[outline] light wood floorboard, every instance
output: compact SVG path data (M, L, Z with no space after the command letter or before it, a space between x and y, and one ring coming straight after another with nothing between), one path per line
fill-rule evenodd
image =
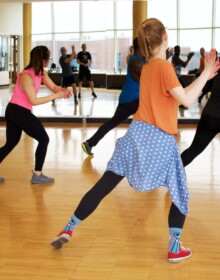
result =
M45 123L50 139L44 170L46 175L55 177L55 183L50 185L31 185L30 180L34 162L34 154L37 143L27 135L23 134L20 143L2 163L0 170L0 176L5 177L6 181L0 185L0 280L7 280L77 280L171 280L175 279L188 280L215 280L220 279L220 173L220 139L218 135L204 152L188 166L186 170L191 198L189 207L190 214L186 221L182 239L185 245L193 249L193 257L178 264L169 264L166 258L167 254L168 236L167 217L170 204L170 199L164 187L149 193L139 193L133 190L124 179L112 193L104 199L96 211L77 228L73 235L71 242L61 250L55 250L50 245L51 239L57 235L69 219L82 196L87 192L100 177L105 170L107 162L111 157L116 139L124 135L128 125L124 124L110 132L94 149L95 158L87 158L81 148L81 143L96 131L97 125L88 124L51 124ZM178 142L181 152L189 146L195 133L195 126L179 127L180 137ZM3 122L0 127L0 146L4 145L5 139L5 127Z

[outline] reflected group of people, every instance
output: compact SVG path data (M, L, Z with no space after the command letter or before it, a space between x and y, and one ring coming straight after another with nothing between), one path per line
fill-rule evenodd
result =
M87 47L86 44L82 44L82 51L78 52L78 54L76 54L74 45L71 46L72 50L71 54L67 54L67 50L65 47L61 47L60 51L61 53L61 57L59 58L59 62L62 69L62 77L61 86L65 88L70 87L72 87L74 98L75 104L78 105L76 84L74 76L72 72L71 62L73 59L77 59L77 63L79 64L79 71L78 92L78 99L81 99L81 94L82 82L85 77L89 83L91 89L91 93L94 98L98 98L95 92L94 91L94 85L91 74L90 67L92 63L92 58L91 53L87 51Z

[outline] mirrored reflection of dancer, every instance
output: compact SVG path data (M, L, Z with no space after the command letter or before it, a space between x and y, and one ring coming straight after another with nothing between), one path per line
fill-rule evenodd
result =
M78 89L79 91L78 96L79 100L81 98L81 94L82 82L85 76L89 83L92 93L91 93L94 98L97 98L97 96L95 92L94 91L94 85L91 74L90 67L92 63L92 58L91 53L87 51L87 46L85 43L81 45L82 50L77 55L77 62L79 65L79 74Z
M90 138L83 143L82 142L82 147L85 153L90 156L93 156L92 147L96 146L101 139L110 131L136 112L138 108L139 104L139 91L140 85L139 81L142 68L145 61L141 52L138 42L138 38L135 38L133 42L134 49L134 53L131 57L128 63L126 79L119 97L119 102L113 117L103 124L99 128L95 134Z
M132 44L129 48L129 53L126 57L126 63L128 64L129 59L134 55L134 47Z
M72 48L72 52L71 54L67 54L67 51L65 47L61 47L60 51L61 53L61 57L59 58L59 62L61 66L62 70L62 79L61 84L63 88L72 87L72 89L74 97L74 101L76 105L78 104L77 97L77 92L75 78L72 72L72 69L70 64L72 60L76 58L75 46L73 45L70 47Z
M206 96L208 100L208 93L211 92L213 85L214 79L212 79L208 81L207 82L204 87L203 86L202 92L198 99L198 103L201 104L203 97ZM220 59L218 57L218 53L216 50L216 60Z
M168 254L168 261L173 262L178 262L191 256L192 252L181 245L180 239L186 215L188 214L188 206L189 194L187 188L185 173L175 139L177 132L177 123L178 101L188 106L195 101L206 81L214 76L219 67L214 61L213 56L213 51L207 56L205 69L198 79L197 79L188 87L184 89L180 84L172 66L166 59L166 52L168 41L168 36L164 25L158 20L153 18L149 18L142 23L138 30L138 41L143 54L148 62L143 66L140 81L140 98L139 107L130 126L125 135L117 140L115 150L112 157L108 163L106 171L100 179L94 186L82 199L65 228L51 243L55 248L59 249L67 242L71 239L73 230L97 208L102 199L114 189L124 177L127 177L129 184L135 189L141 192L147 192L162 186L167 186L172 202L168 219L170 235Z
M184 166L186 166L192 162L200 153L202 153L209 144L218 133L220 133L220 70L217 76L213 80L213 85L210 98L209 98L207 103L202 112L202 114L198 124L194 138L189 148L182 152L181 156Z

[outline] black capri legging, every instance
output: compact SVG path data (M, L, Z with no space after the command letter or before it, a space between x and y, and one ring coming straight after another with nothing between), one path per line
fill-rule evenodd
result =
M112 191L113 191L120 182L124 177L116 174L114 172L110 171L106 171L96 184L86 193L80 202L74 213L74 214L78 219L82 220L86 219L89 215L93 213L103 199ZM169 227L182 228L184 224L185 220L185 215L181 213L179 209L172 202L170 209L168 217L168 223Z
M194 137L193 141L190 147L184 151L181 155L182 161L183 161L183 165L186 166L192 162L208 145L212 140L220 131L220 118L214 117L203 113L197 127L196 133Z
M9 103L6 109L5 117L6 119L6 142L4 146L0 148L0 161L1 163L4 159L13 149L19 142L21 137L22 131L23 131L28 135L38 141L38 145L35 154L35 171L41 171L43 166L46 155L48 143L49 143L49 138L42 124L38 118L31 113L31 111L23 107L19 106L15 104Z

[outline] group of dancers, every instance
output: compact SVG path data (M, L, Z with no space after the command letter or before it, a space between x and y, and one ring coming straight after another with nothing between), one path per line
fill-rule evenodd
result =
M162 22L154 18L149 18L139 25L138 36L134 41L134 53L128 62L128 71L125 84L119 98L119 103L113 118L99 128L95 135L81 144L84 150L89 156L93 155L92 149L106 133L134 113L133 119L125 135L117 140L114 152L103 175L84 196L61 232L52 240L51 245L57 249L62 248L65 243L69 242L76 227L94 211L102 200L108 194L126 177L131 187L140 192L147 192L165 185L172 200L168 217L169 231L168 262L178 262L191 256L193 251L188 248L184 248L180 240L184 224L188 211L189 192L188 192L184 167L202 152L220 130L220 63L216 59L216 52L213 48L205 57L204 62L205 66L201 75L188 86L183 88L178 79L171 64L167 59L168 34ZM31 179L32 183L44 183L53 182L54 178L50 178L41 173L46 154L49 138L42 124L31 112L32 106L46 103L57 98L69 98L71 95L68 89L57 86L51 81L44 69L49 63L50 51L44 46L37 46L31 52L30 63L18 76L13 95L6 109L6 143L0 150L0 163L9 154L19 141L23 131L39 142L35 154L36 162ZM178 108L180 104L187 107L191 106L199 96L206 82L214 77L212 93L204 109L191 146L180 155L176 142ZM36 97L42 81L54 93L46 97ZM5 178L1 178L2 183Z

